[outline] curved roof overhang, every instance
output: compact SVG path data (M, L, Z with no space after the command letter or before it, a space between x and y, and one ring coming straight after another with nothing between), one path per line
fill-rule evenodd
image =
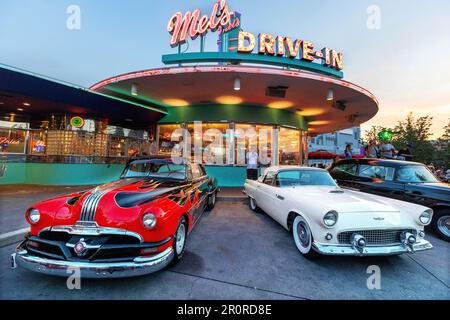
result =
M0 64L0 112L1 120L13 118L17 121L30 122L37 122L48 120L50 114L68 114L82 116L88 118L102 120L106 123L132 129L136 128L148 128L150 124L159 120L167 114L166 109L147 103L139 103L125 100L115 96L111 96L71 84Z
M378 110L378 102L375 96L367 90L350 82L332 77L303 71L266 67L236 65L186 66L170 68L153 69L129 73L104 80L92 86L91 90L136 101L144 101L165 107L209 105L217 108L220 104L247 105L257 106L264 108L284 109L306 119L311 133L316 134L335 131L358 125L374 117ZM268 88L283 88L286 97L276 97L268 93ZM327 93L332 88L334 96L334 101L326 101ZM240 91L234 90L233 85L236 78L240 78ZM138 89L138 96L132 96L130 92L134 84Z

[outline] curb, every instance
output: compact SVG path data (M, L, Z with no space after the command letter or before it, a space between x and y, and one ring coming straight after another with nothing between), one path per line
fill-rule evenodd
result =
M26 227L28 228L25 228L6 233L2 234L0 234L0 247L8 246L9 245L16 243L24 239L25 235L30 231L30 228Z

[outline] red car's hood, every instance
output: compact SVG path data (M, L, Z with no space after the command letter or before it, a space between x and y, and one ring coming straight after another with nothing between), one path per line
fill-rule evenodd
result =
M81 195L78 195L66 201L71 205L64 206L70 210L64 210L60 213L56 213L54 220L54 225L63 225L72 224L78 221L88 221L95 222L101 226L113 226L119 228L125 228L130 222L139 220L142 213L143 207L148 208L153 205L164 210L169 210L174 205L178 204L185 196L193 185L186 181L160 180L145 178L130 178L117 180L97 187Z

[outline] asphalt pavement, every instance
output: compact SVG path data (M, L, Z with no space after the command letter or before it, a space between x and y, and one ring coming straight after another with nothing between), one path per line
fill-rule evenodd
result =
M431 250L402 256L361 258L353 257L323 257L316 261L307 260L299 254L290 234L273 220L263 213L256 214L249 210L245 202L219 201L214 210L205 214L188 239L187 250L183 259L179 264L156 273L136 278L118 279L82 279L80 290L69 290L66 285L66 279L48 276L10 267L10 255L14 250L15 244L0 248L0 299L402 299L450 299L450 245L429 233L428 238L435 247ZM377 265L381 271L381 289L367 289L368 276L367 267ZM19 208L23 201L21 193L10 196L22 199L16 203L11 199L9 203ZM38 199L42 192L27 197ZM0 211L5 210L3 204Z

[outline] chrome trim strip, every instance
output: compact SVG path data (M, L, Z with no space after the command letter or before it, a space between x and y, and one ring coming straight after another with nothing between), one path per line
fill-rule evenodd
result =
M411 252L408 247L402 244L401 245L381 246L367 246L363 248L362 253L351 245L344 245L340 244L331 245L319 243L315 240L312 245L312 248L317 252L324 255L334 255L357 256L375 256L396 255ZM433 248L432 244L426 240L422 239L415 243L412 247L414 251L419 251L428 250Z
M80 216L80 220L85 221L94 221L96 212L97 211L99 202L104 195L109 191L107 190L103 190L105 191L94 192L88 195L84 201L82 207Z
M45 231L64 232L69 234L78 235L94 236L101 235L120 235L131 236L137 238L141 243L145 241L140 234L123 229L116 228L98 227L88 227L80 225L74 225L72 226L55 226Z
M29 270L50 275L66 277L71 274L66 271L69 267L73 268L75 267L80 269L82 278L116 278L137 276L159 271L168 265L173 259L174 255L173 248L171 247L154 256L144 257L137 257L131 262L103 263L80 262L64 261L41 258L36 256L31 255L25 250L17 248L15 253L14 260L19 266Z

